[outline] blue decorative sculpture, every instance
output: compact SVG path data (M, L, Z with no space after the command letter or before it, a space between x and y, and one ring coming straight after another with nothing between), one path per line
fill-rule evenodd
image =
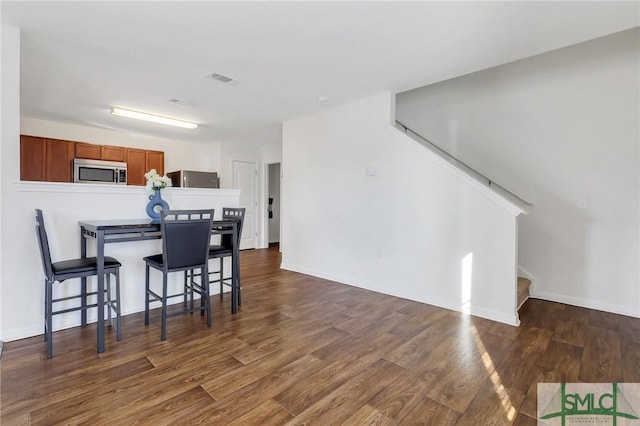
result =
M169 210L169 206L166 201L162 199L160 190L155 190L154 195L149 195L149 202L146 208L147 215L154 221L160 221L160 212L159 210L162 209ZM161 208L156 210L156 206Z

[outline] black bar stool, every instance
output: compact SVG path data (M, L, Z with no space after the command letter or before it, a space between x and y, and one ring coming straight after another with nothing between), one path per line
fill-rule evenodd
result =
M102 310L104 307L98 307L97 303L87 305L87 296L97 295L97 292L87 293L86 288L82 288L80 294L53 299L53 287L56 282L61 283L73 278L79 278L97 275L97 263L95 257L74 259L56 262L52 262L47 234L41 209L36 209L36 228L45 279L45 307L44 336L47 343L47 358L51 358L53 354L52 337L52 317L59 314L81 310L85 312L88 308L97 307ZM108 308L108 317L111 324L111 311L113 310L116 316L117 340L121 341L121 315L119 269L121 264L118 260L112 257L105 257L104 270L106 277L106 290L107 295L105 304ZM80 299L80 306L57 310L53 310L54 304L64 301L75 299ZM115 300L111 296L111 285L110 278L111 274L115 275Z

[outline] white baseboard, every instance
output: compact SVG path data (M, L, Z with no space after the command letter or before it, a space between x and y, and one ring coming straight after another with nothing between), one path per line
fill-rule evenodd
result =
M512 315L506 315L500 312L484 308L472 307L471 312L472 315L494 321L502 323L513 326L519 326L520 322L518 314Z
M517 310L519 311L520 309L524 304L531 296L529 295L526 296L528 297L525 297L523 301L517 306Z
M591 309L638 318L640 318L640 312L632 312L628 307L602 302L558 294L552 292L536 291L532 291L529 297L543 300L571 305Z
M539 291L534 275L521 266L518 266L518 276L529 279L531 283L529 290L529 297L537 299L560 303L607 312L640 318L640 312L633 312L627 307L619 305L603 302L571 296L545 291Z
M9 342L22 339L44 334L43 327L41 324L36 326L26 327L9 330L5 331L3 335L3 342Z
M529 279L532 283L535 279L532 273L531 273L524 268L522 266L518 265L518 276L521 277Z
M388 290L383 291L357 283L351 282L351 280L325 273L324 271L318 271L296 265L285 263L281 263L280 268L288 270L352 286L387 295L398 297L447 309L454 311L461 312L459 301L450 300L423 294L417 294L406 291ZM475 306L471 308L470 313L471 315L514 326L518 326L520 323L517 312L513 315L509 315L489 309Z

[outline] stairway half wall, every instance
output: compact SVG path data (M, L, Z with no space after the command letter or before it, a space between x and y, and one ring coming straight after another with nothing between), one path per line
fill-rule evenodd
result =
M519 324L516 309L517 252L517 214L501 205L463 176L446 166L427 149L398 131L392 124L393 94L385 93L286 122L283 127L282 234L283 268L305 273L380 292L461 311L514 325Z

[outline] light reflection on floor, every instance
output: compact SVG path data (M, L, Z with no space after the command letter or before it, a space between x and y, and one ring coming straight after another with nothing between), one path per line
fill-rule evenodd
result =
M478 353L481 354L481 358L485 368L488 373L495 392L500 401L508 421L512 423L518 411L514 407L497 371L489 353L486 349L478 332L475 326L471 325L468 330L475 343ZM461 281L461 312L468 315L471 311L472 280L473 264L473 253L469 252L462 260Z

